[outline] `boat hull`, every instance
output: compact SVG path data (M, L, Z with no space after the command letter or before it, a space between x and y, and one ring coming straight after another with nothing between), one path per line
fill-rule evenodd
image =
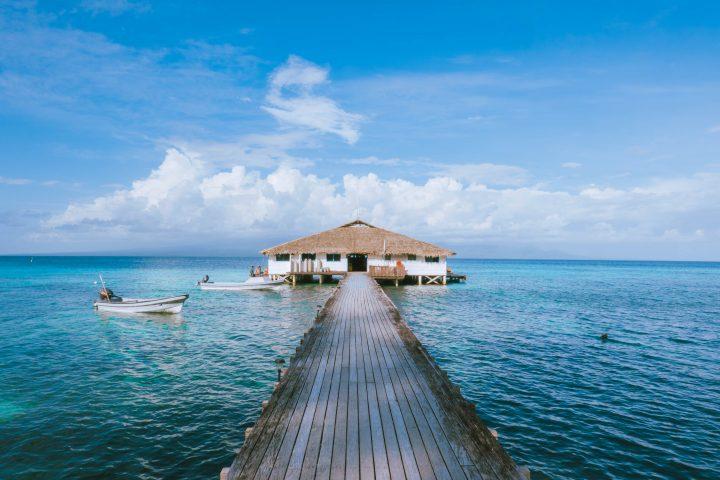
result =
M112 302L96 301L93 307L99 311L122 313L180 313L186 300L189 296L188 294L179 296L153 299L126 299L121 302Z

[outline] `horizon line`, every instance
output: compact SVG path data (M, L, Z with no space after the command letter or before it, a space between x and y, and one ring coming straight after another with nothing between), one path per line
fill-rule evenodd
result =
M107 254L99 253L86 252L82 253L35 253L31 254L17 253L0 253L0 258L31 257L85 257L128 258L217 258L221 259L226 258L265 258L266 256L261 254L255 255L193 255L187 254L183 255L177 254L121 254L113 253ZM660 259L615 258L529 258L507 257L475 257L454 256L448 257L448 261L457 260L509 261L549 261L586 262L652 262L675 263L720 263L720 260L696 260Z

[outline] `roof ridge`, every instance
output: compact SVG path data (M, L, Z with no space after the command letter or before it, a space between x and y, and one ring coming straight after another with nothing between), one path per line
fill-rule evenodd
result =
M340 228L349 227L355 225L364 225L373 228L379 228L372 225L365 221L358 218L352 221L335 228Z

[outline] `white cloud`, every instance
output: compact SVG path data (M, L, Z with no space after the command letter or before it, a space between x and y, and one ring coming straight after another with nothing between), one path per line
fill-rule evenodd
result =
M720 133L720 124L716 125L715 125L709 128L708 131L710 133Z
M165 132L171 124L174 130L196 130L200 124L205 131L216 125L228 130L239 116L247 116L257 111L256 107L235 99L260 96L252 88L239 85L240 81L256 73L258 59L251 55L242 46L190 41L168 48L135 48L118 43L101 34L72 28L60 28L45 15L38 14L31 9L5 18L0 14L0 102L3 109L15 110L40 117L45 121L58 120L70 125L85 124L97 129L109 125L122 127L122 136L131 131L152 137L157 129ZM92 2L98 5L135 5L136 2L112 2ZM112 128L113 134L117 134L118 128Z
M348 143L353 144L359 139L358 123L363 119L361 115L347 112L342 109L331 99L314 93L314 89L328 81L328 70L296 56L290 56L286 63L276 69L270 77L270 88L266 98L267 104L262 108L281 122L289 125L307 128L320 132L338 135Z
M28 179L22 178L12 178L4 177L0 176L0 184L5 185L27 185L32 183L32 181Z
M581 163L573 162L566 162L561 165L564 168L572 169L576 169L582 166L582 164Z
M386 166L390 167L394 166L415 164L415 162L409 161L404 161L398 158L380 158L376 156L368 156L366 157L358 158L354 158L346 160L347 163L354 165L363 165Z
M233 141L218 142L204 141L195 141L191 142L169 139L162 142L170 147L177 147L184 152L192 152L214 166L232 167L238 165L253 167L272 168L281 165L296 167L309 167L315 163L310 159L290 154L289 150L299 148L308 148L314 146L312 137L303 131L294 131L278 134L256 134L244 135Z
M210 231L215 240L245 238L261 239L269 233L275 236L301 234L336 225L346 221L358 205L368 221L404 232L438 240L453 238L455 242L501 241L568 242L624 242L703 241L720 236L718 226L707 219L720 217L720 194L716 187L720 180L719 174L699 174L681 179L659 180L630 189L591 186L577 193L532 187L492 188L478 182L466 186L453 176L443 175L418 183L398 178L383 179L376 175L345 175L340 183L282 165L265 175L241 165L217 171L193 154L170 148L161 165L145 178L136 181L127 189L121 189L88 202L73 204L46 222L47 232L67 237L97 235L112 232L116 240L148 238L161 242L181 236L191 238Z
M626 194L624 191L615 189L610 187L602 188L595 186L591 186L581 191L579 195L589 198L599 200L605 200L616 199L621 197Z

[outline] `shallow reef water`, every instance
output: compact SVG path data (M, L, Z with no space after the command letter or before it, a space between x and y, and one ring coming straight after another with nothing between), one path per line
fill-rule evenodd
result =
M274 359L290 355L332 289L329 285L306 285L274 291L234 292L201 292L194 283L206 273L216 280L241 281L258 258L47 257L1 257L0 262L0 478L144 478L215 478L242 444L244 429L256 420L275 380ZM453 260L450 266L468 276L467 283L444 286L403 286L386 290L418 337L476 407L483 421L498 431L500 441L517 463L529 465L534 478L683 479L720 479L720 263ZM98 272L122 296L149 296L190 292L183 314L163 316L102 315L92 310Z

